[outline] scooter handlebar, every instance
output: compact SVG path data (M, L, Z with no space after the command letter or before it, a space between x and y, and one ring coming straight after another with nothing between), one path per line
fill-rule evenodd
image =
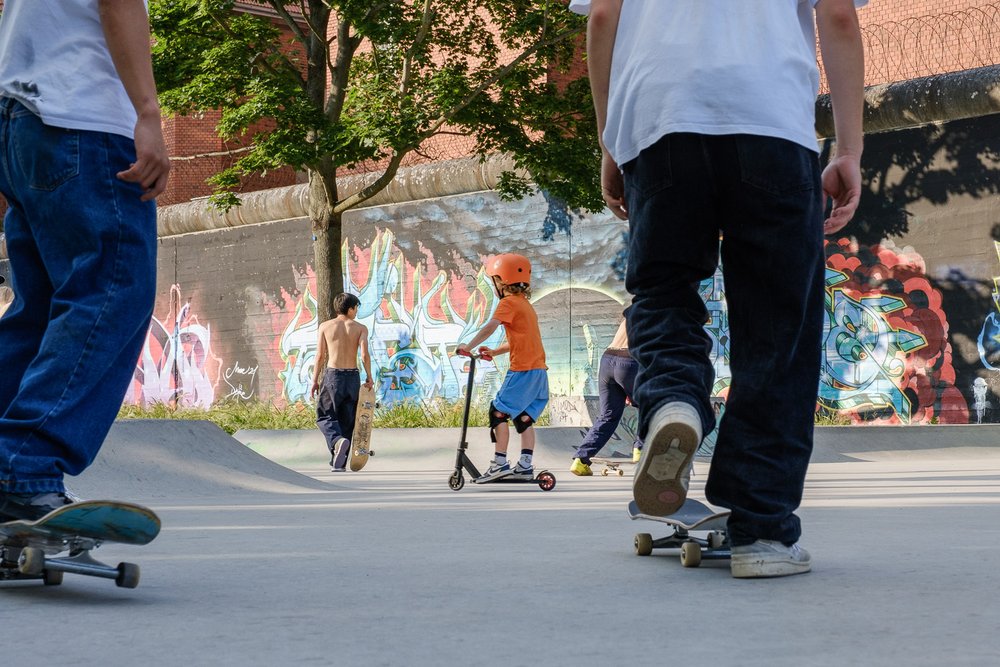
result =
M485 361L492 361L493 357L487 353L488 348L484 346L474 352L460 349L456 350L456 355L468 357Z

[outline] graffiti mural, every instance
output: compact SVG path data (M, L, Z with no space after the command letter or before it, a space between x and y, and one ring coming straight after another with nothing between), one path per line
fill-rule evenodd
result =
M147 405L161 403L177 407L209 407L215 402L222 364L221 360L213 354L211 325L200 323L198 317L192 310L190 300L182 302L179 284L170 287L168 312L162 320L154 316L131 383L125 398L126 403Z
M827 318L824 334L824 358L818 402L825 408L850 416L857 422L868 421L882 423L969 423L968 405L957 388L946 314L942 311L942 294L931 284L922 258L911 248L898 249L890 242L872 246L861 246L846 238L835 243L827 242Z

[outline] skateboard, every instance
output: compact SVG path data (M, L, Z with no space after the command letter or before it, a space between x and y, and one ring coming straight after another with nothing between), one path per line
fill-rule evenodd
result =
M642 514L633 500L628 505L628 516L634 520L641 519L662 522L672 527L673 531L670 535L655 540L647 533L636 534L634 542L636 554L642 556L650 555L654 548L680 549L680 560L684 567L696 567L704 560L731 559L731 551L727 528L728 510L716 510L697 500L688 498L678 512L665 517ZM691 531L705 532L705 536L692 536Z
M156 514L147 508L134 504L111 501L84 501L61 507L34 521L23 520L0 523L0 580L23 579L41 579L45 585L60 585L65 572L114 579L118 587L134 588L139 584L140 571L138 565L125 562L112 566L99 562L90 555L91 551L106 542L137 545L145 545L152 541L160 532L160 521ZM64 552L69 552L66 556L50 557Z
M610 474L616 474L623 477L625 473L621 466L625 465L634 465L635 463L629 458L592 458L590 462L602 464L604 467L600 475L607 476Z
M355 428L352 437L349 467L354 472L360 471L366 464L370 456L374 456L374 452L370 448L373 418L376 402L374 388L369 389L362 385L360 389L355 420Z

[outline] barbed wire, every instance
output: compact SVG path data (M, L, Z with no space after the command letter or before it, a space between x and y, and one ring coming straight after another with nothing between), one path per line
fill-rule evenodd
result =
M861 30L865 51L865 82L866 86L904 81L915 78L976 68L1000 63L1000 3L991 3L976 7L863 26ZM821 65L821 92L828 92L825 74Z

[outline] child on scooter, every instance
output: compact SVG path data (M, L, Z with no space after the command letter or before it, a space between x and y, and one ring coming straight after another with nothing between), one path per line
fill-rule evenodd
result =
M531 264L526 257L517 254L505 253L489 259L485 266L486 273L490 276L500 301L491 319L469 341L457 347L457 352L467 354L491 336L498 326L504 325L507 342L494 349L484 348L480 351L492 356L510 352L510 367L496 396L489 407L491 439L495 444L495 455L488 470L476 481L480 483L510 476L532 479L534 475L532 459L535 442L534 425L548 401L547 367L536 313L528 300L530 296ZM510 437L508 421L512 418L515 430L521 435L521 455L514 467L507 461L507 451Z

